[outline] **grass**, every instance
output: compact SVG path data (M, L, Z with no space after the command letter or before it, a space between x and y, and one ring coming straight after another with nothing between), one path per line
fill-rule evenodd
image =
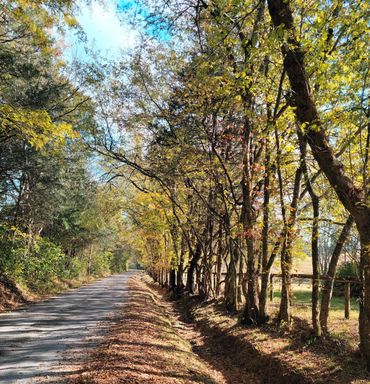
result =
M344 296L333 296L331 302L331 306L329 314L329 328L331 335L339 340L346 341L351 346L353 350L357 349L359 341L358 328L359 304L356 298L351 298L351 303L350 318L345 320L344 307ZM310 325L311 321L311 285L308 283L300 283L302 284L293 283L293 290L292 313L294 317L307 321ZM278 311L281 296L281 292L278 289L278 283L274 288L274 294L273 301L269 303L271 312L276 315Z
M311 303L311 286L308 284L293 284L293 306L299 307L304 306L310 307ZM344 317L344 296L333 296L331 302L331 312L342 312ZM358 302L356 298L351 298L351 312L355 312L357 316L359 310L359 306ZM274 291L273 304L279 304L281 297L281 292L274 287Z

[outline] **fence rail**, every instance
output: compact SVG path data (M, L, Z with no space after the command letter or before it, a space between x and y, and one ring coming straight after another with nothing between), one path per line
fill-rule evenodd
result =
M344 310L345 318L348 319L350 318L350 314L351 304L350 300L351 296L351 284L359 285L363 283L358 279L351 279L337 278L335 277L333 278L326 275L322 275L317 278L322 281L333 280L336 282L344 284ZM282 274L270 274L269 295L270 301L273 301L274 289L274 278L282 278ZM303 279L307 280L308 279L313 280L314 276L311 274L291 274L291 279ZM226 272L222 272L221 275L226 277L227 273ZM212 274L217 275L216 271Z
M322 281L333 280L336 282L344 284L344 314L346 319L350 319L351 301L350 302L351 295L351 284L356 285L361 285L363 284L360 279L355 279L351 278L347 279L334 277L334 279L326 275L321 275L317 278ZM281 279L283 275L279 274L270 274L269 279L269 300L273 302L274 288L274 279ZM296 279L313 280L314 276L311 274L301 274L295 273L290 275L292 279ZM213 281L214 287L216 284L216 278L217 272L212 272L213 277ZM223 277L227 275L226 271L219 274ZM218 283L221 285L225 282L225 278ZM184 277L186 280L187 271L184 271ZM261 274L258 276L261 277Z

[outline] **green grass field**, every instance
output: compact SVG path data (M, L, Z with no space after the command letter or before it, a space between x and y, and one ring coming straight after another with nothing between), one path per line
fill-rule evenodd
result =
M298 307L305 306L309 307L311 304L311 286L308 284L303 284L299 285L293 284L293 305ZM340 311L344 313L344 296L333 296L331 302L331 311ZM274 297L273 304L280 302L281 294L277 284L274 287ZM351 298L351 311L358 312L359 310L359 306L358 302L356 298Z
M331 307L329 315L329 327L331 335L346 340L347 340L355 349L358 343L358 327L359 305L356 298L351 298L351 303L350 318L345 320L344 307L344 296L333 296L331 302ZM293 305L292 312L294 316L311 322L311 285L306 283L298 284L293 284ZM277 313L279 306L281 296L280 285L277 281L274 287L274 293L273 302L269 302L271 311Z

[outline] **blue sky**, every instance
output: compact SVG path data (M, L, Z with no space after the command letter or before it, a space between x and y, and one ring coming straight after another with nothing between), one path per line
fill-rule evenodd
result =
M80 11L75 15L86 35L86 46L93 51L99 51L104 57L115 58L135 47L139 39L140 32L130 25L127 19L128 15L133 13L140 19L144 19L150 15L148 10L140 4L140 1L126 0L107 0L101 1L93 0L90 5L80 4ZM79 59L84 59L86 55L84 47L84 43L78 41L74 32L68 32L65 38L65 42L68 48L64 54L69 61L75 57ZM164 41L170 40L170 33L163 31L158 32L154 26L145 28L145 33L155 36Z
M94 51L99 51L103 56L116 57L122 52L128 51L134 47L138 41L139 36L139 32L134 30L132 26L120 19L118 12L117 12L120 0L105 0L104 2L93 0L90 5L82 4L78 13L75 15L86 36L86 44L79 41L75 33L72 31L67 32L65 39L67 47L66 53L67 59L71 59L75 57L82 59L86 56L84 46Z
M145 28L145 33L151 36L153 36L162 41L168 41L171 39L171 35L167 28L168 24L162 20L159 16L151 14L149 10L143 5L142 1L138 0L117 0L117 8L121 13L125 13L130 12L135 14L138 19L150 19L152 25L147 25Z

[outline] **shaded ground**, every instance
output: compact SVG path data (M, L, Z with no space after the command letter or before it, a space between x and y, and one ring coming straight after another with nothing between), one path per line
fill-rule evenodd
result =
M62 353L68 351L71 361L68 367L69 372L77 371L81 362L79 357L90 348L94 347L101 339L104 329L105 323L98 327L99 322L106 320L108 316L114 321L119 315L118 309L127 301L127 282L133 273L127 273L109 277L38 303L7 313L0 314L0 383L34 383L41 377L48 382L61 382L61 378L67 373L60 365L65 357Z
M329 318L328 327L332 336L330 342L334 342L341 346L341 351L344 346L347 353L356 354L360 340L359 339L358 325L359 309L358 299L352 296L351 301L350 319L345 319L344 314L344 296L333 296L331 302L330 314ZM292 313L297 323L296 331L294 332L299 332L300 327L297 325L310 324L312 315L311 310L311 305L312 289L311 284L303 283L293 283L293 300ZM273 302L269 301L269 309L272 317L277 316L281 297L280 287L276 287L277 283L275 286L274 295ZM304 333L309 333L307 327L304 327Z
M197 383L208 384L223 384L230 383L218 369L218 362L213 360L213 366L207 363L192 351L192 345L184 338L184 333L193 331L176 318L172 309L172 305L164 300L161 294L152 286L148 285L148 277L136 277L130 281L130 296L129 303L122 315L121 321L112 327L103 344L98 347L90 357L81 374L73 379L73 383L91 383L98 384L102 383L159 384L193 384ZM232 383L242 383L237 380ZM252 384L255 381L248 381Z
M215 384L298 384L321 383L341 384L370 383L369 379L359 356L349 343L335 338L319 341L312 340L309 324L304 320L296 318L293 329L288 331L278 327L273 323L257 328L248 328L239 326L238 318L225 312L222 305L217 303L200 303L196 297L187 298L174 302L168 300L168 293L146 276L142 275L134 278L130 283L130 298L120 321L111 328L103 343L96 348L79 375L74 375L72 382L76 384L88 383L97 384L109 383L152 384L188 384L192 383Z
M367 373L357 349L345 339L336 337L323 340L313 340L309 322L304 319L295 317L292 330L287 330L279 327L272 322L261 327L243 327L239 325L238 318L227 313L221 303L201 303L195 298L181 300L177 305L183 316L189 317L197 326L205 340L205 344L209 346L213 345L220 346L221 355L233 357L227 360L227 364L235 367L242 366L247 362L249 368L261 377L264 383L305 384L305 383L340 384L370 383L370 377ZM335 318L335 322L340 321Z
M191 306L192 299L185 298L179 301L171 302L174 311L172 313L178 325L177 328L181 336L190 342L193 353L197 354L201 359L217 369L224 381L217 381L217 383L238 384L264 384L270 381L264 381L263 376L255 371L254 363L254 359L260 359L254 353L250 354L250 350L239 350L237 345L234 340L230 340L222 334L219 334L211 329L209 333L206 332L196 324L189 310ZM167 297L169 296L167 292L151 281L148 283L151 288L157 292Z
M20 305L27 303L29 298L10 280L4 276L0 276L0 311L8 310L13 309Z

